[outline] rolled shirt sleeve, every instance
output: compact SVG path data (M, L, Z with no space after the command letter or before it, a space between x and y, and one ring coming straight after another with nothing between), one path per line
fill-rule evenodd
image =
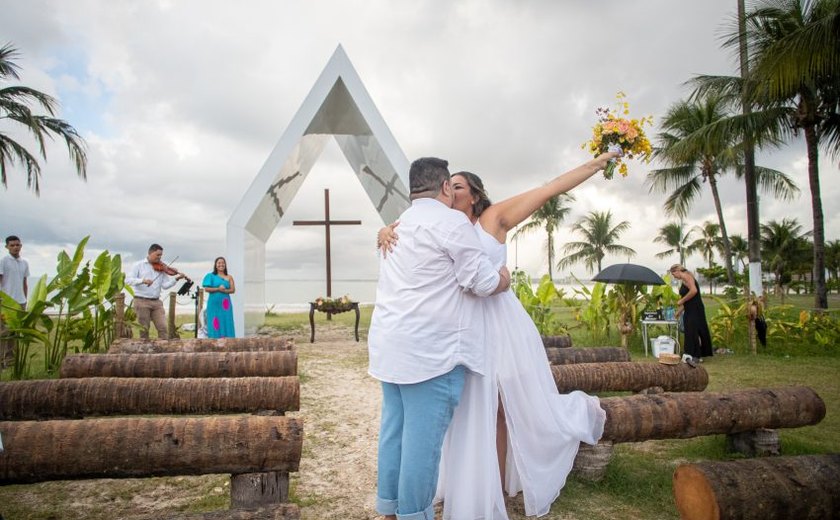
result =
M466 220L463 224L456 226L446 238L443 245L453 260L456 279L460 286L478 296L485 297L490 295L497 289L500 279L500 275L497 269L493 267L488 257L484 252L477 234L473 226Z

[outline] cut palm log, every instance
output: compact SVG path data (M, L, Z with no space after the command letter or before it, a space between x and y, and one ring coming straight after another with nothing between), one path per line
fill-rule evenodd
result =
M155 339L117 339L111 344L108 353L113 354L146 353L202 352L227 352L248 351L253 352L294 350L295 346L292 339L267 336L255 336L244 338L222 338L218 339L200 338L167 340Z
M566 393L576 390L587 392L626 391L637 392L650 387L662 387L665 391L674 392L703 391L708 384L708 373L701 367L693 368L686 364L681 364L672 366L655 363L620 362L608 362L606 363L586 363L563 365L552 365L551 370L559 392Z
M300 419L278 416L221 416L217 417L187 418L166 417L154 418L111 418L76 420L0 422L0 431L5 451L0 452L0 485L71 479L118 478L225 473L248 473L268 471L297 471L300 462L304 426Z
M563 335L561 336L541 336L543 343L544 347L549 348L567 348L572 347L572 340L570 335Z
M557 365L584 363L629 362L630 360L629 352L625 349L617 347L557 348L547 347L545 349L550 364Z
M673 479L673 488L677 508L683 520L795 520L840 518L840 454L765 458L720 462L705 462L679 465L675 471Z
M706 435L739 433L764 428L791 428L816 424L824 418L826 409L823 400L809 387L792 387L771 389L751 389L717 393L696 392L682 393L671 393L604 398L600 400L601 407L606 411L606 423L602 439L616 442L636 442L659 439L689 438Z
M81 418L87 416L124 415L250 413L269 410L280 412L299 410L300 400L300 384L297 376L279 377L207 378L83 378L5 382L0 383L0 420L33 420L53 418Z
M276 352L209 352L187 353L137 354L79 354L65 357L60 368L60 378L99 377L205 378L226 377L264 377L291 376L297 374L297 353L293 351L278 351Z

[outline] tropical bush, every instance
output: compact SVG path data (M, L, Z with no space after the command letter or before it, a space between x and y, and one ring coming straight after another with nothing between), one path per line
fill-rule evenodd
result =
M55 374L71 346L74 352L96 353L106 350L114 336L114 299L125 287L120 255L111 255L107 250L100 253L94 261L82 264L84 257L84 249L90 237L80 240L72 257L62 250L57 257L56 276L48 282L45 274L32 287L26 309L13 302L9 296L0 292L2 300L2 316L7 328L7 338L15 341L12 377L16 379L29 377L31 357L28 350L33 343L41 343L44 354L44 369L47 374Z
M541 335L563 335L568 333L568 329L558 318L553 308L564 303L564 292L556 288L549 275L542 277L535 292L532 288L529 277L522 270L513 272L511 285L512 289L535 324Z

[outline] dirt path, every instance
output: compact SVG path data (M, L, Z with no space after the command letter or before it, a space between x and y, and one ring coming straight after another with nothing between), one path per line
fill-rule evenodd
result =
M304 419L304 444L300 470L293 480L294 495L301 505L303 518L313 520L378 518L374 512L377 438L380 404L379 384L367 374L367 343L346 340L352 333L349 329L320 327L316 344L298 342L299 362L299 373L301 377L301 411L295 414Z

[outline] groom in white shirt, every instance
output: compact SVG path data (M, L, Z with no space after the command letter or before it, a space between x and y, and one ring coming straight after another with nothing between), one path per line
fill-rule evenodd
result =
M412 163L409 176L412 206L400 216L400 246L381 261L376 301L369 332L369 374L382 382L383 398L379 443L377 511L388 519L413 520L434 520L433 500L437 482L442 442L463 388L465 369L482 374L485 366L484 317L478 299L508 289L511 278L506 268L496 271L483 251L474 227L462 212L451 209L453 198L447 161L435 158L421 158Z

